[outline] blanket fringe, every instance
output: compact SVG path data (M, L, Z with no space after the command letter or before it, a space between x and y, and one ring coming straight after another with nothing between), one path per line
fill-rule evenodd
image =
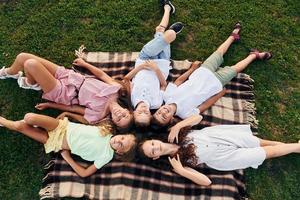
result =
M240 74L239 72L238 77L242 78L241 83L242 84L246 85L253 89L253 85L255 81L247 74L241 73Z
M244 101L242 102L243 106L243 109L247 111L247 122L252 126L250 127L257 128L258 128L258 123L260 122L256 119L255 114L256 116L256 110L254 101L252 102L248 101Z
M39 193L40 198L41 200L51 198L55 197L54 196L54 184L50 184L40 190Z
M51 160L46 164L44 165L44 169L47 170L48 169L55 164L55 160L51 159L53 160Z
M79 58L81 58L85 60L86 60L87 54L83 51L87 48L83 45L81 45L78 50L75 50L75 56Z

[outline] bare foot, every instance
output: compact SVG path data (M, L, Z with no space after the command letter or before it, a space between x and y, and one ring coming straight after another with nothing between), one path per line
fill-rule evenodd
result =
M17 129L20 125L21 122L22 124L22 121L12 121L0 116L0 126L5 127L11 130L17 130Z

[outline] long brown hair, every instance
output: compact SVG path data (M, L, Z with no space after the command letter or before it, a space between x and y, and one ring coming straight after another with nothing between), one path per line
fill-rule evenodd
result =
M184 166L195 167L197 166L198 157L195 153L196 147L193 143L191 138L188 137L188 133L191 131L191 127L185 127L180 130L179 137L179 142L178 144L180 147L178 151L179 156L181 161ZM142 161L146 163L155 167L162 168L162 167L166 168L166 165L170 168L168 160L164 158L165 156L162 157L154 162L146 156L142 148L144 142L148 140L146 139L142 141L138 144L139 157L140 156L142 160ZM160 137L162 138L157 138L162 141L166 141L167 140L165 136L162 136L165 138Z
M131 90L130 81L128 79L125 79L121 80L115 80L117 83L121 85L121 87L119 91L118 92L118 103L123 107L129 109L129 111L133 111L131 100Z
M191 131L191 127L189 126L190 127L185 127L180 130L179 135L179 144L180 148L178 151L179 156L182 163L187 166L192 167L196 167L197 165L198 158L196 154L195 153L196 147L192 141L192 139L188 137L188 133L192 132Z

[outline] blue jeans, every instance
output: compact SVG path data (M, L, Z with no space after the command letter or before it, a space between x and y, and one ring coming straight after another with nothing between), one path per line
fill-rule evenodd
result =
M146 44L142 49L139 55L139 58L143 60L154 59L163 59L170 60L171 53L170 44L169 44L164 40L162 32L156 32L153 39Z

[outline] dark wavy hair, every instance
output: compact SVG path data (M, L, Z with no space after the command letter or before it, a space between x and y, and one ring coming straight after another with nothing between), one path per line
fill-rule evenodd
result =
M196 154L195 153L196 147L194 144L192 139L188 137L188 133L192 132L191 131L191 127L189 126L190 127L185 127L180 130L179 135L179 144L180 148L178 151L179 156L182 163L187 166L192 167L196 167L197 165L198 158Z
M191 131L191 127L185 127L180 130L179 137L179 142L178 144L180 147L178 151L179 156L181 161L184 166L195 167L197 166L198 157L196 156L195 151L196 147L192 141L192 139L188 137L188 133ZM166 165L168 166L168 170L170 167L168 159L166 159L166 156L162 157L154 162L149 162L153 160L149 158L145 155L145 154L142 148L143 144L150 139L146 139L142 141L138 144L139 157L140 156L142 161L154 167L160 168L162 169L166 169ZM156 139L163 141L167 141L167 138L165 134L163 139L159 138Z
M119 132L124 133L130 131L131 127L132 129L134 119L133 116L133 109L131 101L131 94L130 81L127 79L119 80L115 79L116 82L121 85L121 87L118 92L118 97L117 101L120 106L124 108L128 109L131 117L130 121L127 126L123 127L116 127Z
M128 79L118 80L117 79L115 80L119 85L120 83L121 87L118 92L118 103L123 107L129 109L129 111L133 111L133 109L131 101L131 92L130 81Z

